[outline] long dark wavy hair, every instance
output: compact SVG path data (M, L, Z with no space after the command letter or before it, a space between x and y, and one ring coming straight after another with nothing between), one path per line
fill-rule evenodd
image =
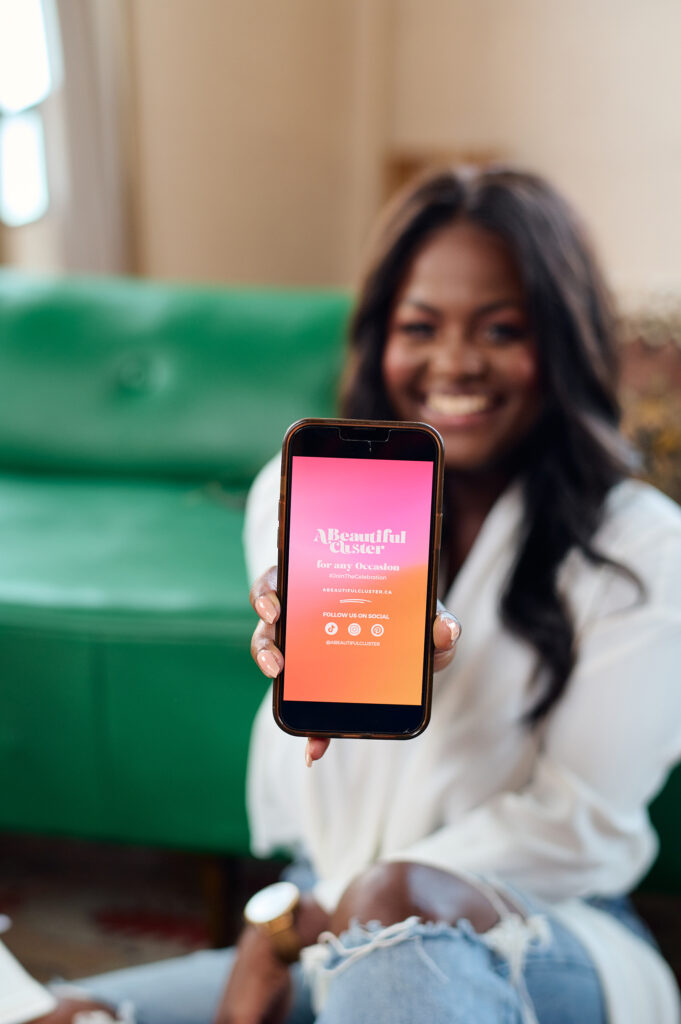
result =
M483 170L469 169L435 171L415 183L391 203L378 227L350 330L350 359L343 389L342 414L350 418L395 419L382 378L381 361L396 297L415 256L434 233L460 219L494 233L505 242L516 263L525 291L530 325L536 338L544 408L540 421L522 447L522 482L525 515L521 543L499 606L503 622L512 631L530 643L538 652L537 679L540 693L526 719L532 724L541 721L564 691L575 661L574 629L569 610L556 582L559 568L568 551L576 547L591 563L608 564L638 582L628 568L614 563L594 548L593 537L602 519L605 498L612 486L630 473L636 460L618 429L620 412L616 391L618 367L615 322L609 295L581 224L567 202L540 176L503 167Z

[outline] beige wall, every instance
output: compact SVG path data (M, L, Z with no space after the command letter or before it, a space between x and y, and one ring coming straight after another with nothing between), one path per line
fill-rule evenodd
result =
M623 289L678 287L681 264L681 75L681 4L674 0L415 0L397 0L390 137L394 146L498 149L510 158L547 174L575 201L591 226L614 282Z
M367 44L374 57L374 15L383 5L351 0L160 0L134 0L130 5L138 158L136 162L137 261L140 272L158 277L295 284L320 284L344 280L349 270L349 251L357 248L358 216L372 187L370 171L363 176L367 145L362 125L374 122L377 89L372 87L373 63L367 61ZM368 86L368 103L361 103L357 83Z
M0 256L3 262L16 267L22 267L40 272L57 273L61 270L61 254L58 244L58 231L54 218L48 214L37 222L20 228L0 228Z
M588 221L614 281L621 290L674 287L681 258L681 203L678 199L681 159L681 60L681 4L673 0L363 0L165 0L161 16L159 0L131 0L138 149L138 269L153 276L283 283L341 283L353 278L365 234L378 205L384 161L392 150L493 150L547 174L572 197Z

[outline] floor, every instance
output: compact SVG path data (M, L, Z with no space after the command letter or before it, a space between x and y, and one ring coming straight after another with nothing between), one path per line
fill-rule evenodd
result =
M121 967L181 955L200 948L231 943L239 930L240 910L249 894L273 879L280 869L279 865L220 861L210 857L139 848L30 837L0 836L0 914L7 915L12 923L1 939L34 977L43 982L59 977L70 980Z

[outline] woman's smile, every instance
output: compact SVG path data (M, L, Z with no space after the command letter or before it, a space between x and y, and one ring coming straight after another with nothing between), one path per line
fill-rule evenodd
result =
M423 395L422 402L425 415L434 426L440 424L444 426L474 428L485 423L491 414L495 412L503 400L489 393L477 393L433 391Z

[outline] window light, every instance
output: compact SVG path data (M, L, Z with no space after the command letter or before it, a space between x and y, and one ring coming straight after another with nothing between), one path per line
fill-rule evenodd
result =
M40 0L0 0L0 110L6 113L17 113L43 101L52 88L43 6Z
M7 226L16 227L32 222L44 215L48 206L48 195L42 119L38 111L29 111L0 118L0 218Z

